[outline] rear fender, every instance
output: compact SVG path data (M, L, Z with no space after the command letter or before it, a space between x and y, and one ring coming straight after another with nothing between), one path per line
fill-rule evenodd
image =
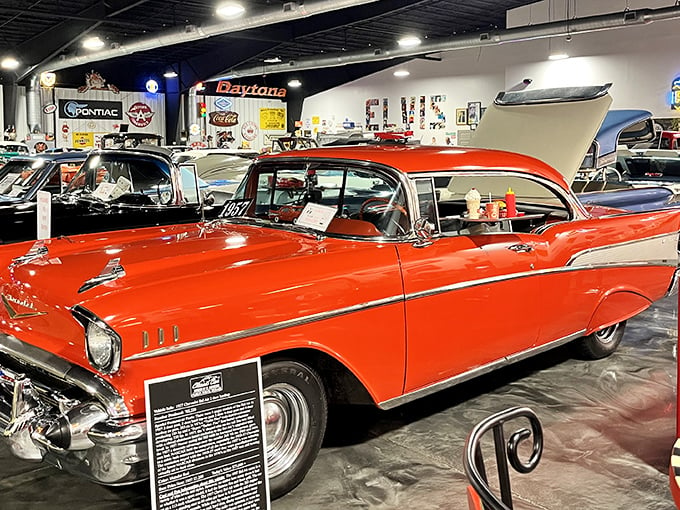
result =
M640 313L650 306L652 302L647 298L639 293L628 289L615 289L604 295L595 310L587 327L586 334L587 335L604 328L626 320Z

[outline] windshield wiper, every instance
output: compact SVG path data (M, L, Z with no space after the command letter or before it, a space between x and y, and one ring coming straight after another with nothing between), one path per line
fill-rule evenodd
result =
M287 223L277 222L260 218L256 218L241 216L237 217L221 218L211 220L211 224L226 222L231 223L254 225L273 228L279 230L289 230L313 236L316 239L320 241L326 238L327 236L325 232L309 227L302 226L291 223Z

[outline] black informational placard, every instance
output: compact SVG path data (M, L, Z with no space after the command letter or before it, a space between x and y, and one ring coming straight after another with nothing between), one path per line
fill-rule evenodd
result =
M191 508L234 508L254 510L269 509L269 497L264 440L264 425L262 413L262 389L260 359L254 359L145 381L152 501L152 508L156 510L181 510Z

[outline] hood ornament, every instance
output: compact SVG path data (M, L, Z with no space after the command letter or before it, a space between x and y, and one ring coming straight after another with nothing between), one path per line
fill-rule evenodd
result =
M110 259L102 271L99 275L89 279L83 283L83 285L78 289L78 293L84 292L102 284L115 280L126 275L125 271L122 265L120 265L120 258L113 258L115 259Z
M38 311L30 301L24 298L18 298L8 294L2 294L1 297L2 302L11 319L22 319L39 316L48 314L47 313ZM17 310L17 305L30 311L21 312Z
M27 263L40 258L47 256L49 252L44 240L39 240L34 243L26 254L15 258L12 261L11 266L15 266Z

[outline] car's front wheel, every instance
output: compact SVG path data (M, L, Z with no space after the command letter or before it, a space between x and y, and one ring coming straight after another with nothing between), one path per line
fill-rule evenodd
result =
M326 427L327 415L327 400L322 380L312 368L299 362L290 360L278 360L263 364L262 371L264 412L270 492L272 499L282 496L294 488L300 483L315 460L321 445Z
M623 321L590 334L578 340L576 346L579 352L584 358L591 359L600 359L608 356L616 350L623 336L625 328L625 321Z

